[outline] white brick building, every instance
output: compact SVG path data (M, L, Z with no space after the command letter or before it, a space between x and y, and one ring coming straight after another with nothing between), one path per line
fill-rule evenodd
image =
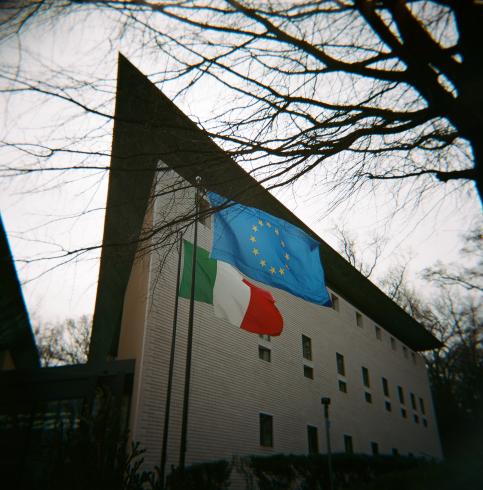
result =
M437 341L319 238L328 287L336 298L333 309L311 304L278 289L270 289L285 320L282 336L269 340L236 328L214 316L211 304L195 303L195 311L187 455L187 464L254 454L307 453L311 450L326 451L325 434L321 396L330 396L332 450L338 453L352 448L355 453L397 453L440 458L442 454L424 360L417 351L437 347ZM166 188L166 183L176 175L171 169L167 175L155 171L159 159L179 173L187 184L199 173L206 187L304 227L303 223L249 178L137 71L121 57L112 166L114 170L130 168L131 172L111 172L104 240L105 245L134 241L127 252L115 246L103 249L90 362L99 363L111 357L136 360L130 419L131 437L147 449L146 464L152 467L160 463L176 284L177 251L157 246L148 253L136 252L136 240L143 224L149 230L192 208L193 188L177 192L175 201L163 195L149 199ZM168 465L178 465L189 301L180 298L168 448ZM208 219L200 227L199 245L209 249L211 236ZM132 151L141 147L144 153Z

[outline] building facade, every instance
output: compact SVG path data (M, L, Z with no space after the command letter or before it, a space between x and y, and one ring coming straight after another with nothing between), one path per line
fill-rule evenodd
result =
M99 284L89 363L100 364L110 358L136 360L130 414L130 437L146 449L145 464L150 468L160 464L176 297L179 245L177 232L182 228L185 238L192 239L193 225L189 224L194 205L194 177L200 175L205 188L259 208L302 227L320 242L321 256L334 306L326 308L307 302L282 290L269 288L284 319L284 329L279 338L262 337L237 328L214 316L211 304L195 303L186 464L250 455L301 454L327 451L321 397L330 397L332 449L336 452L395 454L442 458L441 449L425 364L419 351L439 346L435 339L239 168L122 56L120 61L112 162ZM188 322L189 301L181 298L178 303L175 359L167 452L167 467L178 465L179 460ZM204 213L199 225L199 246L211 249L211 217Z

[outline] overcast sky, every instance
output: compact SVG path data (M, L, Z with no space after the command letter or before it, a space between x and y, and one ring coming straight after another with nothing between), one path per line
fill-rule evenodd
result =
M95 250L63 265L54 260L42 260L60 252L99 244L102 236L108 172L96 170L77 171L40 173L28 176L2 175L0 179L0 207L18 269L29 311L41 319L56 320L92 313L97 283L99 252ZM480 205L474 197L462 195L455 184L449 184L444 192L438 191L416 208L409 205L393 218L388 218L399 205L389 191L355 196L352 202L328 213L331 204L318 185L321 176L315 172L297 183L294 188L278 191L277 195L322 238L335 247L334 226L342 226L358 237L363 249L375 231L388 241L379 266L379 274L401 257L410 258L413 277L425 267L433 265L437 260L448 261L457 259L461 235L480 219ZM112 17L97 15L81 22L74 16L41 26L0 45L0 62L11 75L36 79L46 86L64 81L68 94L80 94L81 100L103 112L112 113L118 51L122 52L146 74L157 73L152 79L160 82L166 61L161 53L143 51L131 38L121 42L112 39L114 26ZM79 154L59 153L46 162L49 166L67 166L81 162L85 165L107 166L110 159L102 154L110 151L112 123L101 117L93 116L70 104L44 95L23 93L2 93L0 97L1 141L63 147L68 140L70 150L88 149L99 154L83 158ZM176 102L185 113L201 121L210 115L223 95L215 84L209 81ZM30 165L36 160L27 152L41 150L23 145L23 151L3 146L0 150L0 162L12 166ZM160 87L170 96L176 91L175 85L159 83ZM86 86L77 86L80 79L95 85L97 96ZM1 82L2 89L12 84L4 78Z

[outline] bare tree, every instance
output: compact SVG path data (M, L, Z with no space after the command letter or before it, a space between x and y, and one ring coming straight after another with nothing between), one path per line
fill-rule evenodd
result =
M209 2L175 0L166 2L122 1L76 2L48 1L7 3L1 8L6 27L4 36L20 35L31 26L70 12L82 15L109 11L120 26L112 35L137 37L144 53L155 47L170 59L170 65L154 78L164 83L175 78L180 84L178 94L194 89L208 77L227 90L227 101L211 121L204 121L205 128L241 161L247 163L258 178L271 188L289 184L315 169L335 192L334 202L347 199L365 184L392 180L396 189L409 190L403 183L407 178L419 182L411 190L412 199L418 201L423 193L438 184L452 181L474 182L481 194L482 122L483 97L479 88L483 80L479 49L482 6L477 0L379 0L337 0L290 2L239 2L232 0ZM106 113L99 106L91 106L75 95L75 82L65 87L18 78L12 73L7 77L14 85L11 90L34 90L57 97L102 116Z
M88 355L92 324L92 319L86 315L84 315L77 319L67 319L62 322L53 323L38 321L34 323L34 332L42 366L45 367L57 365L69 365L86 363Z

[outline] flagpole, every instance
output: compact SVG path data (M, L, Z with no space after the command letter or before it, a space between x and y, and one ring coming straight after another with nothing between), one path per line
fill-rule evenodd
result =
M167 455L167 446L169 427L170 410L174 365L176 341L177 321L178 313L179 291L181 269L183 236L183 232L178 232L179 250L178 257L176 286L174 310L173 318L172 333L170 357L168 376L167 390L164 417L164 425L162 446L160 468L160 476L161 488L164 488L165 482L165 470Z
M182 418L181 439L179 461L179 467L184 470L185 462L187 443L187 434L188 416L189 400L190 378L191 366L192 346L194 311L194 304L196 269L197 242L198 234L198 220L200 200L200 191L201 177L197 176L196 181L195 213L193 247L192 268L190 301L187 344L187 348L185 374L185 381L184 396Z

